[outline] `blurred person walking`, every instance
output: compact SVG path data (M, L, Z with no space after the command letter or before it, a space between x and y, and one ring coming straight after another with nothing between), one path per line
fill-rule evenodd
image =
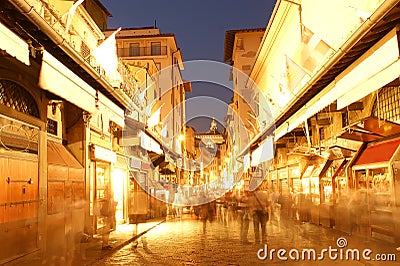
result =
M260 227L261 229L261 237L262 243L267 243L267 233L266 224L269 217L269 213L268 209L271 204L269 197L269 193L261 190L259 186L252 194L251 197L251 204L253 216L253 224L255 237L255 241L257 244L260 243Z
M272 211L274 218L278 223L280 222L281 214L282 200L281 202L282 197L278 190L275 188L274 187L274 191L272 195Z
M113 229L113 222L115 215L115 208L116 204L112 198L103 201L101 206L100 213L103 219L102 238L102 249L105 250L112 249L112 247L109 243L109 239L110 233Z
M250 220L250 211L249 204L248 191L246 191L246 192L239 196L238 204L237 208L238 220L240 224L240 239L242 244L249 244L248 237L247 239Z

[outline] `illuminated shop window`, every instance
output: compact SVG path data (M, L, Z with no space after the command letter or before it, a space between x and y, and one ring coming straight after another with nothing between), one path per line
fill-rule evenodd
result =
M389 87L383 88L379 91L377 99L374 104L372 114L376 117L386 120L394 122L400 123L400 87L399 86L395 87Z
M34 99L31 94L27 92L24 88L13 82L8 80L0 80L0 103L6 106L14 109L18 111L35 117L39 117L38 107Z

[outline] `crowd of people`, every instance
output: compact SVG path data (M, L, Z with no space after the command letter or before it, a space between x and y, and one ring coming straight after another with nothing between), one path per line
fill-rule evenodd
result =
M280 195L278 192L264 191L260 189L253 191L247 191L240 193L235 193L228 192L216 202L216 214L217 220L227 226L233 226L237 223L240 227L240 239L243 244L251 243L248 239L248 234L251 221L252 221L256 243L265 242L267 241L267 231L266 226L268 222L274 219L278 222L280 221Z
M296 202L294 192L290 199L283 200L282 196L277 189L263 190L259 188L254 191L228 192L221 197L215 200L206 193L201 193L201 201L206 203L197 205L190 208L191 213L203 222L203 231L205 232L207 222L218 222L228 227L235 226L240 226L240 239L243 244L249 243L248 236L251 223L254 230L255 243L265 243L267 240L267 222L275 222L279 225L280 224L282 212L290 218L298 219L297 207L293 206ZM173 205L173 214L179 218L182 214L182 207L178 203ZM175 195L179 198L182 196ZM284 206L284 211L281 210Z

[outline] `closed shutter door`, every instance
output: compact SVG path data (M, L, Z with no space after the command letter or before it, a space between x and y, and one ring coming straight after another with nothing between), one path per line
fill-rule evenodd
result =
M0 178L0 251L0 264L14 258L22 256L31 252L38 248L38 210L39 206L38 179L38 164L37 155L24 154L23 158L18 158L18 151L13 157L0 157L0 176L5 178Z

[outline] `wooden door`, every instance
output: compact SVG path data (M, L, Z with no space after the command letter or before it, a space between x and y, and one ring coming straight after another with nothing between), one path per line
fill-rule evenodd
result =
M0 243L0 263L23 255L29 253L38 248L38 210L39 204L38 181L38 165L37 156L28 154L21 158L15 157L0 157L0 176L5 177L0 179L0 239L3 239Z

